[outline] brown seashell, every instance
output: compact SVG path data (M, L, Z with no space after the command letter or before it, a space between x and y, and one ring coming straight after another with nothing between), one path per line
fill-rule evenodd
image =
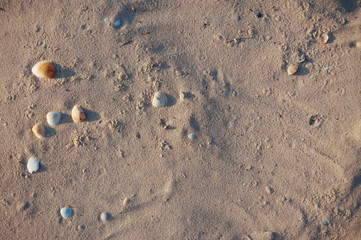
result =
M298 65L294 64L292 64L288 66L287 71L288 75L293 75L297 72L298 68Z
M45 138L46 134L45 132L45 128L43 124L37 123L39 124L35 124L32 129L32 132L37 136L35 137L41 138Z
M326 33L325 33L321 35L321 42L320 40L321 44L327 44L329 40L329 35Z
M83 110L80 106L76 105L75 105L72 110L72 118L74 122L81 122L85 120L86 118L85 112Z
M34 65L32 69L32 73L39 78L46 78L50 79L54 77L55 73L55 66L49 61L42 61L40 62L39 62L35 65Z

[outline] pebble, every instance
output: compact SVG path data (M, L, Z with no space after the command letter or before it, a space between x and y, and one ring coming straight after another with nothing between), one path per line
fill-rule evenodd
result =
M188 136L189 139L191 140L195 140L197 138L195 134L194 133L190 133Z
M68 219L73 216L73 210L71 208L65 207L63 208L61 208L60 212L61 216L65 219Z
M326 220L324 219L323 218L322 223L325 227L326 226L330 223Z
M110 214L106 212L102 212L100 215L100 219L103 221L109 221L111 219L111 215Z
M121 21L119 19L114 22L114 27L119 27L121 25Z

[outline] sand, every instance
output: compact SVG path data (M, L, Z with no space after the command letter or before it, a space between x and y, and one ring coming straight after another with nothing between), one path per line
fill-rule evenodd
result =
M360 61L361 49L354 47L361 37L358 1L311 0L307 1L266 1L206 0L48 1L20 1L2 0L0 4L0 52L1 56L0 79L0 153L0 178L1 182L0 227L1 239L275 239L360 239L361 159ZM56 65L55 79L38 79L29 70L41 60L50 60ZM71 108L78 104L86 111L87 121L75 123L71 118ZM152 106L152 97L157 90L167 94L167 106L156 108ZM49 126L46 121L46 114L53 111L63 113L60 125ZM30 130L37 122L46 125L47 137L39 140ZM26 164L31 155L40 160L40 170L32 174L27 171ZM71 207L74 215L64 220L59 213L62 207ZM295 75L287 75L287 67L293 63L299 66ZM101 221L101 212L109 213L109 220Z

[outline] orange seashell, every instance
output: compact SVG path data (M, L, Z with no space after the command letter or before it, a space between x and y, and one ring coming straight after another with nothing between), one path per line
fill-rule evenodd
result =
M34 65L32 69L32 73L39 78L46 78L50 79L54 77L55 73L55 68L54 64L49 61L42 61L40 62L39 62L35 65Z
M39 124L34 125L32 129L32 132L37 136L35 137L41 138L45 138L46 134L45 132L45 128L43 124L37 123Z
M287 71L288 75L293 75L297 72L298 68L298 65L294 64L290 64L292 65L288 66Z
M85 112L83 110L80 106L76 105L75 105L72 110L72 118L74 122L81 122L85 120L86 118Z

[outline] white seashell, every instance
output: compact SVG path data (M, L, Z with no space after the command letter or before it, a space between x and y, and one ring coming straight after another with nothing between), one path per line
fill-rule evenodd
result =
M152 105L155 107L164 107L166 105L167 101L167 99L166 94L160 91L155 93L152 101Z
M297 72L298 68L298 65L294 64L290 64L292 65L288 66L287 71L288 75L293 75Z
M325 33L321 35L321 41L320 39L321 43L322 44L327 44L329 40L330 37L329 36L327 33Z
M100 219L103 221L107 221L111 219L111 214L110 214L106 212L102 212L100 216Z
M39 168L40 163L38 159L34 157L31 157L28 159L27 168L30 173L32 173L36 172Z
M43 124L37 123L39 124L34 125L32 129L32 132L37 136L35 137L41 138L45 138L46 134L45 133L45 128Z
M197 138L195 134L194 133L190 133L188 136L189 139L191 140L195 140Z
M179 95L180 101L183 101L185 97L185 93L183 91L179 91Z
M49 112L46 117L47 119L48 124L52 126L57 125L60 121L61 117L61 113L57 112Z
M61 216L65 219L68 219L73 216L73 210L71 208L65 207L63 208L61 208L60 212Z
M34 65L32 69L32 72L36 77L41 78L48 78L50 79L54 77L55 73L55 66L49 61L41 61Z
M357 42L356 45L357 48L361 48L361 42Z
M85 112L83 110L80 106L76 105L75 105L72 110L72 118L74 122L81 122L85 120L86 118Z

